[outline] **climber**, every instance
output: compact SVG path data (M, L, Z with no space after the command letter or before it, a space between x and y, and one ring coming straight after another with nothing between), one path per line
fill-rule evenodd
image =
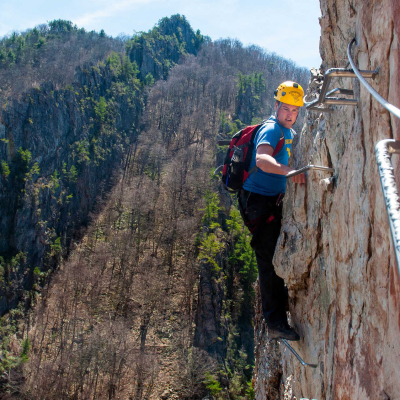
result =
M255 251L259 274L259 283L261 295L263 313L268 329L268 338L275 339L300 340L299 336L287 322L286 307L288 300L288 294L283 279L276 275L272 261L277 240L280 234L282 214L282 201L286 186L286 174L295 170L287 166L291 151L291 145L295 132L291 129L296 121L300 108L303 104L304 91L300 85L294 82L288 81L281 84L274 93L275 103L275 115L269 118L269 123L264 124L257 133L254 144L250 169L257 167L255 172L248 177L238 195L239 209L246 225L253 234L251 245ZM292 181L301 185L305 183L306 178L304 174L293 176ZM284 143L282 149L272 158L272 154L283 134Z

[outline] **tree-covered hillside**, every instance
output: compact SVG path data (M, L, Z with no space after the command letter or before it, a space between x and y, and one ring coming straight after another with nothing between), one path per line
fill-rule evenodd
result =
M39 86L45 81L51 81L57 90L72 82L74 78L75 68L86 63L97 63L105 60L111 51L124 52L123 38L114 39L109 37L102 31L98 33L94 31L88 32L83 28L78 28L69 21L61 20L55 20L21 33L15 32L10 35L3 37L0 41L0 104L4 104L9 96L15 97L30 88Z
M145 105L148 88L155 81L150 73L142 81L136 62L131 62L125 51L121 52L113 51L94 65L85 62L74 66L74 81L60 88L60 80L51 74L38 86L7 100L0 112L0 228L0 255L4 261L4 284L0 284L0 313L13 306L21 295L19 290L32 288L34 267L44 272L51 269L61 255L66 253L81 226L86 224L100 194L108 191L113 177L124 162L131 145L136 139L140 131L140 117ZM49 32L60 32L44 35L49 43L67 44L78 53L82 43L91 44L79 37L92 36L64 21L49 22ZM24 67L30 64L26 57L32 47L26 45L15 65L6 65L2 77L10 70L24 76ZM197 37L183 17L176 16L160 23L163 30L168 21L180 32L181 26L187 26L186 35L191 42ZM41 64L51 64L55 49L37 53L39 66L35 69L42 71ZM155 26L151 39L144 34L144 42L156 47L164 45L164 39L154 40ZM170 47L172 54L182 48L181 44L173 42ZM174 63L173 59L164 58L170 69ZM10 46L15 34L10 39L4 40L5 46ZM143 57L144 63L150 63L151 54ZM18 262L16 267L10 268L17 256ZM97 46L97 41L93 41L93 51ZM67 73L69 68L58 68ZM30 31L24 35L31 38ZM107 51L107 45L102 50Z
M4 130L0 147L1 168L0 189L3 212L0 269L3 311L20 301L18 306L1 318L0 390L10 398L31 399L200 399L206 397L217 399L252 399L253 336L252 323L256 267L248 236L235 207L235 198L225 193L212 173L217 159L225 150L216 146L216 137L230 135L246 124L259 122L273 111L273 91L282 80L293 79L306 86L307 71L280 57L254 46L246 47L236 40L227 39L213 42L192 29L183 16L162 19L149 33L141 33L126 41L124 51L118 51L115 40L100 34L83 32L65 21L53 21L43 35L47 48L53 43L81 46L80 38L92 35L91 60L76 57L75 78L59 79L18 95L18 99L9 100L0 117ZM34 64L28 67L30 57L45 65L51 55L36 45L32 31L2 40L3 53L7 53L20 36L28 43L15 60L6 59L0 70L8 69L36 71ZM62 33L51 33L55 25ZM78 232L83 223L87 230Z

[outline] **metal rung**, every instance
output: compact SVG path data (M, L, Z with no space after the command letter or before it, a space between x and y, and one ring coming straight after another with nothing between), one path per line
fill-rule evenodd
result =
M356 77L356 74L353 69L337 68L332 68L328 70L327 70L325 74L325 77L331 78L336 77ZM374 78L378 72L378 70L370 71L372 70L359 70L360 74L365 78Z
M350 89L336 88L326 94L324 104L335 104L335 103L330 103L326 100L331 100L333 99L338 100L342 100L346 102L350 101L351 103L355 102L354 106L355 105L357 105L357 101L353 99L343 99L328 97L329 96L333 94L354 95L354 91ZM319 98L307 104L309 105L306 107L310 110L319 109L317 110L329 112L333 110L317 107L320 103ZM335 102L337 103L336 104L340 104L342 103ZM343 103L343 104L347 104L348 103Z
M282 341L287 347L295 356L300 362L302 365L307 366L313 368L317 368L318 366L318 364L313 364L307 363L304 361L302 359L299 355L289 344L285 339L281 339Z
M284 176L286 176L286 178L289 178L306 172L310 170L317 170L330 173L334 173L336 169L323 166L311 165L312 164L307 165L307 166L292 172L291 172Z
M335 111L332 109L322 107L314 106L310 106L312 107L307 107L308 110L313 111L324 112L328 113L332 113Z
M328 97L324 99L324 104L329 105L351 105L355 106L358 105L358 101L355 99L336 98L328 98Z
M354 95L354 91L350 89L336 88L327 93L327 96L329 96L333 94L353 95Z

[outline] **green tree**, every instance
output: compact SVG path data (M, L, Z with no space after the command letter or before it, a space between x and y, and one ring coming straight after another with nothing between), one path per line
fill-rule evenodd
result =
M205 384L207 389L212 396L216 397L221 393L222 389L219 382L215 376L209 372L208 371L205 375L204 384Z
M31 344L29 338L26 338L22 343L22 351L20 356L22 362L26 362L28 361L28 357L29 351L31 347Z
M13 51L14 50L10 49L7 56L9 64L11 65L15 63L16 57L16 56Z
M59 20L54 20L49 22L48 24L52 33L59 33L61 34L65 33L70 32L77 29L76 25L74 26L72 22L67 20L57 19Z
M118 71L120 70L121 66L121 60L119 54L114 51L107 57L106 64L110 67L112 71L118 75Z
M0 168L0 172L2 176L6 179L7 179L10 174L10 170L8 165L6 161L2 160L1 163Z
M39 37L37 42L36 45L37 48L41 48L42 46L46 44L46 39L43 37Z
M205 208L200 210L205 212L204 213L202 220L203 225L210 227L213 230L221 225L217 222L218 217L218 213L220 209L218 195L214 193L207 189L204 199L205 199Z
M253 72L255 73L248 75L246 75L239 73L238 76L236 103L236 114L245 124L251 124L254 117L259 117L263 103L263 99L265 96L266 85L262 73Z
M53 192L58 189L60 185L59 180L59 175L57 170L55 170L51 177L52 186L52 190Z
M199 246L200 251L198 257L201 260L206 260L206 262L212 265L215 272L217 272L222 268L218 264L216 260L217 254L224 248L224 244L219 241L217 237L214 233L209 233L211 234L206 234L201 242L200 247Z
M145 80L145 84L148 86L153 86L155 81L154 80L153 76L150 72L146 75Z
M6 65L7 61L7 53L3 47L1 50L0 48L0 67L2 67Z
M243 227L243 222L239 211L236 207L232 207L230 211L229 219L227 220L227 224L229 232L230 237L232 238L236 236L242 231Z
M241 277L249 284L250 288L253 282L254 283L257 277L257 265L254 251L251 246L251 235L245 231L240 234L235 246L234 251L232 256L231 254L231 261L235 261L239 260L242 261L242 266L240 270Z
M102 122L104 122L106 116L107 108L107 103L104 97L100 97L100 100L96 103L95 107L94 107L97 118Z

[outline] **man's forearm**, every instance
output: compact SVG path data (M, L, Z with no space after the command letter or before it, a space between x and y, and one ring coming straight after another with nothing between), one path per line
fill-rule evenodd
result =
M279 163L271 156L267 154L257 154L256 159L256 164L258 168L265 172L270 173L281 175L285 175L292 171L294 171L294 169L287 166L283 164Z

